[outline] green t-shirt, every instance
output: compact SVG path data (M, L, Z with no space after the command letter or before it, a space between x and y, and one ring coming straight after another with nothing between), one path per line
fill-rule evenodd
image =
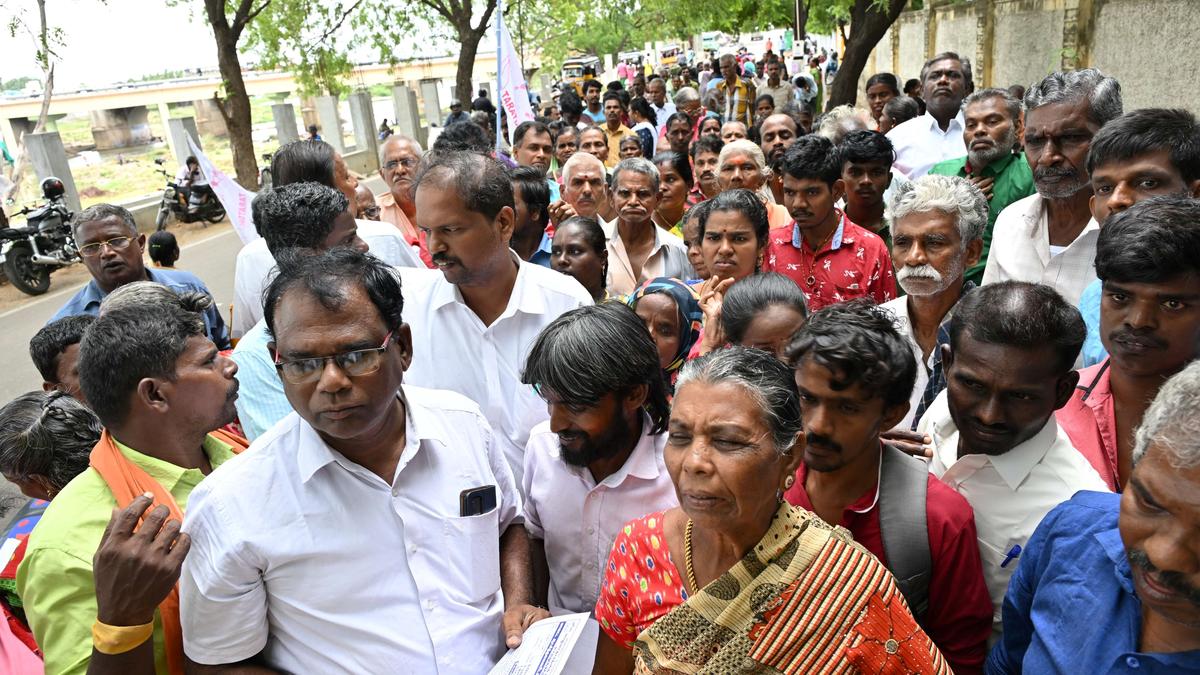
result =
M86 674L92 652L92 628L97 612L92 566L95 552L117 504L108 486L99 473L90 467L66 485L54 499L30 536L26 554L17 571L17 588L35 637L44 654L45 674ZM118 447L125 456L171 493L180 509L186 513L187 499L204 476L199 469L185 469L137 452L117 442ZM208 435L204 443L204 449L214 469L235 455L229 446ZM168 672L161 621L156 610L154 622L154 644L156 671L163 674Z
M1031 169L1023 153L1018 153L1007 157L991 164L977 174L983 177L995 176L992 188L992 198L989 203L989 216L983 239L983 248L979 262L967 270L963 278L981 284L991 242L994 224L999 213L1010 204L1034 194L1035 188ZM964 157L944 161L934 165L930 170L931 174L967 177L966 163L968 157Z

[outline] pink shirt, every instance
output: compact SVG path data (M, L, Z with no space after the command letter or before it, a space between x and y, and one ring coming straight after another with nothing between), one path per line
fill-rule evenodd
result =
M1069 402L1055 413L1059 424L1067 433L1072 443L1089 461L1112 491L1120 492L1117 482L1118 470L1118 450L1114 404L1110 383L1110 362L1107 358L1104 362L1079 371L1079 382Z

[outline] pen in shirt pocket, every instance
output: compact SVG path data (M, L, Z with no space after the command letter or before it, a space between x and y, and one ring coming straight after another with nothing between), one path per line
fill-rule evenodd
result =
M1007 567L1010 563L1018 558L1022 550L1021 546L1015 543L1008 551L1005 556L1004 560L1000 563L1000 567L1003 568Z

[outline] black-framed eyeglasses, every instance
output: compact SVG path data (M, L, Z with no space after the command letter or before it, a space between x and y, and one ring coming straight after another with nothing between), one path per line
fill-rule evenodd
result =
M395 170L398 166L402 166L408 169L413 169L418 165L419 160L412 158L406 158L402 159L396 159L390 160L383 165L386 170Z
M372 205L362 209L362 214L364 218L371 219L377 219L380 215L381 211L380 207L376 205Z
M347 377L354 377L368 375L378 371L383 361L383 354L389 346L394 333L389 331L380 347L355 350L329 356L304 358L286 361L282 361L276 351L274 364L283 379L293 384L304 384L319 379L325 368L328 361L332 360Z
M120 236L105 241L88 244L79 248L80 255L84 257L94 257L100 255L103 247L106 246L114 251L123 251L128 247L133 238L129 236Z

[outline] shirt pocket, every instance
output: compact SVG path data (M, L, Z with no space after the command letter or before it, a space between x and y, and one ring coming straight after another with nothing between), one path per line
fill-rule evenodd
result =
M481 515L462 517L448 517L443 520L443 550L437 554L444 562L443 573L448 581L448 595L468 603L475 603L487 599L500 590L499 533L498 529L499 507Z

